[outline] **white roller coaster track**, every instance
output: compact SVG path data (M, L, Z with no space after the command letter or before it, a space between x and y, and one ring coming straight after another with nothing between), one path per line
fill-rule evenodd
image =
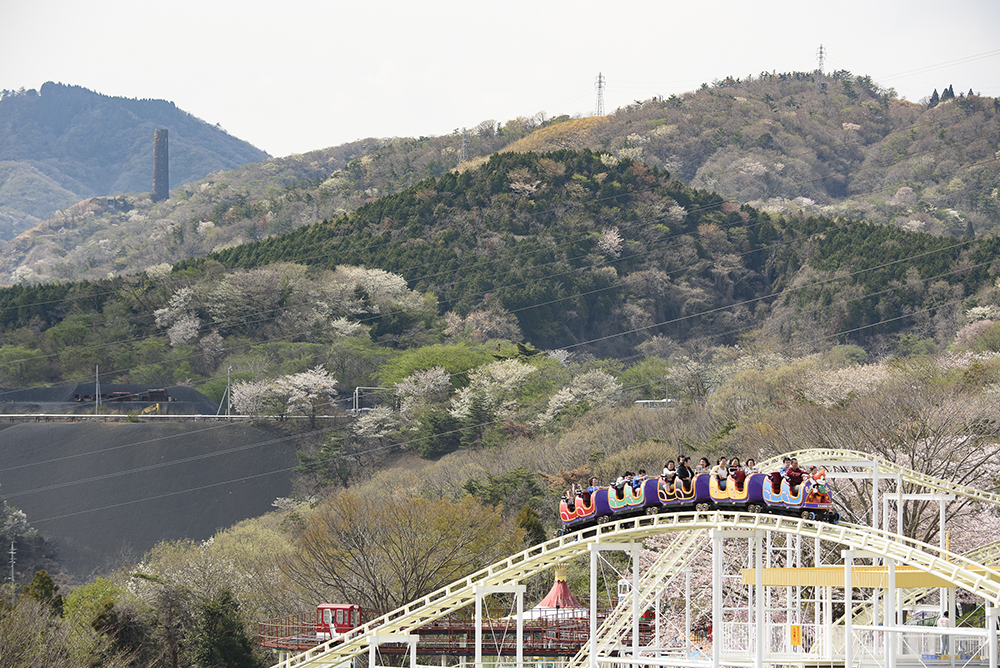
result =
M959 555L946 552L934 546L891 533L849 524L834 525L779 515L718 512L676 513L639 516L581 530L533 547L488 567L321 645L276 664L276 668L284 668L338 665L367 651L374 635L411 633L433 620L474 603L476 587L513 585L538 572L587 553L591 544L636 542L653 535L684 531L729 530L764 530L818 539L877 554L929 572L995 605L1000 604L1000 574L993 576L979 564Z
M781 462L781 457L797 458L803 464L814 462L873 462L878 464L880 477L889 478L899 476L906 482L918 484L926 488L945 493L949 493L993 504L1000 505L1000 494L990 492L942 480L929 475L917 472L890 461L874 455L857 451L833 449L804 449L762 461L757 466L762 471L777 468Z
M998 540L965 553L964 557L987 566L997 566L1000 559L1000 540ZM939 590L935 588L918 588L905 591L907 592L902 601L902 606L907 607L918 604L922 599ZM872 614L874 610L871 604L866 603L855 607L854 624L863 626L872 623ZM844 618L840 617L835 624L844 625Z

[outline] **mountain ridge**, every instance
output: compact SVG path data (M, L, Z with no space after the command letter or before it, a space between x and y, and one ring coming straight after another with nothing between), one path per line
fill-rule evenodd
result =
M79 86L47 82L37 91L4 91L0 99L0 237L9 238L42 221L57 210L90 197L149 191L152 181L152 130L159 128L170 129L170 170L172 183L187 183L211 173L268 158L267 153L178 108L172 101L152 99L133 99L103 95Z

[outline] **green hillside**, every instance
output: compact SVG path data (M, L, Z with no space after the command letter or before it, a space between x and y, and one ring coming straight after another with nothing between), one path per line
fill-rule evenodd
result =
M496 338L628 361L658 345L662 351L733 344L749 331L763 330L783 341L818 350L840 342L888 352L914 339L944 347L964 323L963 311L993 299L997 238L939 237L895 228L820 216L783 215L735 205L714 194L690 189L660 170L603 153L564 151L543 155L502 152L478 168L425 181L347 214L285 234L219 251L208 258L152 267L145 274L78 283L19 285L0 290L0 353L13 363L0 368L0 384L16 386L74 380L100 364L109 381L158 385L207 381L232 360L254 350L269 361L255 369L306 369L319 363L343 366L351 355L371 358L340 379L355 385L377 385L376 368L401 350L452 340L465 331L481 331L480 340Z

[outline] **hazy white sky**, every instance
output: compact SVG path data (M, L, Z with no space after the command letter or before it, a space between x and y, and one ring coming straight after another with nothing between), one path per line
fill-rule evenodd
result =
M595 80L599 72L606 76L605 111L636 101L696 89L702 82L769 71L810 71L816 68L819 44L827 50L826 71L841 69L872 76L876 82L914 101L952 84L955 90L1000 97L1000 0L838 0L830 3L801 0L697 0L570 1L324 0L166 0L0 0L0 89L38 88L48 80L78 85L109 95L172 100L181 108L276 156L331 146L366 137L440 135L490 119L501 121L537 113L590 115L596 108Z

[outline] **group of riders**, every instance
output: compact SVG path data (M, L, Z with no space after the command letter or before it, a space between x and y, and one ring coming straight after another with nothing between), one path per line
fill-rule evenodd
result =
M665 465L660 477L667 492L673 494L679 489L686 494L690 493L695 476L705 473L717 478L719 490L725 490L730 480L741 493L747 478L751 473L760 473L754 459L750 458L743 463L737 458L720 457L713 467L707 457L702 457L696 467L691 468L691 458L682 454L677 461L669 460ZM793 496L798 494L799 488L804 480L811 479L816 486L816 492L826 495L826 471L822 467L810 466L808 470L800 468L797 458L784 457L780 468L768 474L774 494L780 494L782 481L786 481ZM636 473L626 471L607 487L615 490L617 498L622 498L627 486L637 491L649 477L643 468ZM580 496L587 503L594 492L602 488L597 477L591 477L587 487L578 487L574 484L572 490L567 493L567 500Z

